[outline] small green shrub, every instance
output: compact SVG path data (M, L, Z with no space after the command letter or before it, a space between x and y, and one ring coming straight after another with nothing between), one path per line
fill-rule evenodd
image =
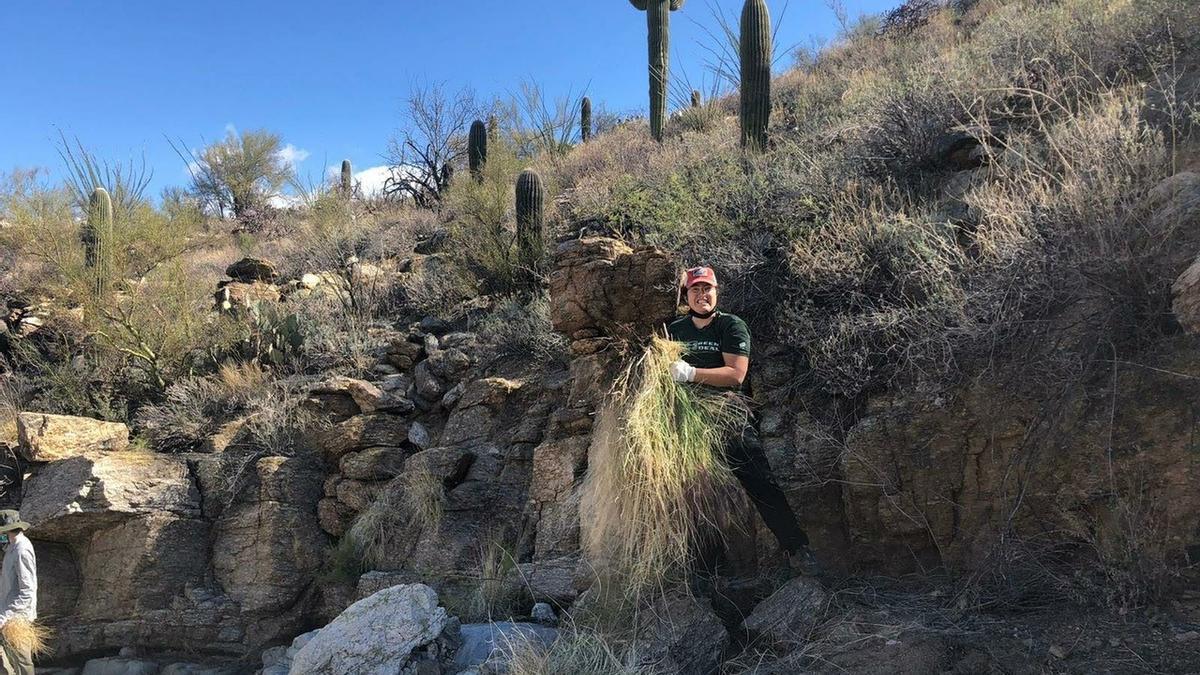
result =
M499 357L517 359L523 362L565 364L569 357L568 345L565 339L553 329L550 318L549 297L543 293L525 302L519 297L509 297L501 300L479 327L478 332L486 343Z

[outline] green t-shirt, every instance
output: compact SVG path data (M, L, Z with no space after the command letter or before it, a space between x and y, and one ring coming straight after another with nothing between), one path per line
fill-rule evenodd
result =
M688 364L698 368L719 368L725 365L722 353L746 356L750 355L751 342L749 330L745 322L737 316L718 311L711 322L703 329L697 328L690 315L686 315L672 322L668 327L668 334L672 340L684 343L686 348L684 359Z

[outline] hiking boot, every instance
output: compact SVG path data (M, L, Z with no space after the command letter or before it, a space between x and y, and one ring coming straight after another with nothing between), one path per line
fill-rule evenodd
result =
M788 565L793 572L802 576L816 577L821 575L824 571L823 567L812 551L808 546L802 546L794 552L787 554Z

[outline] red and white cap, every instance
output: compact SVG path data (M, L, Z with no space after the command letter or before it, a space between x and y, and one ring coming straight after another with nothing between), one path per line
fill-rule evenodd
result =
M698 266L686 270L684 277L684 287L689 288L698 283L706 283L715 287L718 285L715 273L710 267Z

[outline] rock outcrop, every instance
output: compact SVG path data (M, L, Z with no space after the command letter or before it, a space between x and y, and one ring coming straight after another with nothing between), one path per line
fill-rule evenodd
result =
M26 460L33 462L50 462L74 456L84 452L121 451L129 446L129 431L125 424L71 416L31 412L22 412L17 415L17 428L21 453Z

